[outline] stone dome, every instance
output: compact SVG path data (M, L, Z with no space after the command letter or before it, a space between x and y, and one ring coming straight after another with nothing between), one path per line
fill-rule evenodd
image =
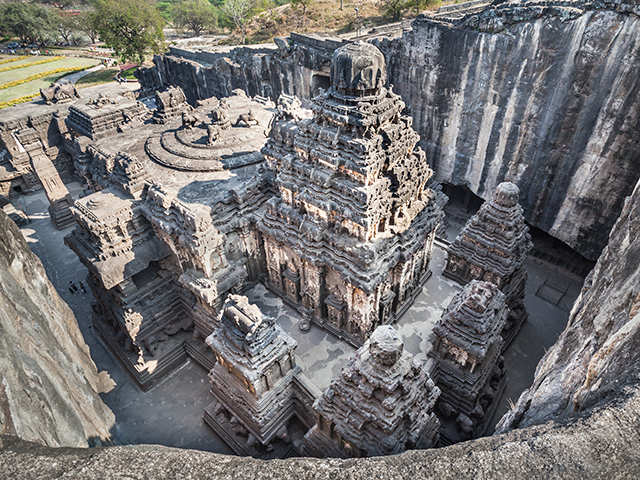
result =
M378 90L383 87L387 80L386 63L382 52L372 44L364 42L357 42L345 45L337 49L333 54L331 68L331 85L334 90L343 94L354 96L362 96L374 94Z
M386 366L390 366L395 364L401 356L404 347L403 342L394 328L388 325L383 325L376 328L369 338L369 353L378 363Z
M499 205L506 207L512 207L516 205L519 200L519 190L518 186L511 182L501 182L497 187L494 194L494 201Z

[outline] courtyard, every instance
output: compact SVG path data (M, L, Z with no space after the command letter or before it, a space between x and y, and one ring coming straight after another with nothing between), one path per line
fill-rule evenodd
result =
M143 392L105 345L92 324L92 294L88 288L73 293L69 288L70 281L86 284L87 271L73 252L63 244L63 239L72 229L56 230L47 213L47 202L43 191L16 197L15 206L25 212L30 222L21 228L29 245L42 261L53 284L74 312L98 370L108 372L114 386L102 396L117 417L113 433L114 441L121 444L148 443L229 453L230 449L202 420L202 412L210 400L207 372L191 359L151 390ZM583 279L530 256L527 266L529 276L525 301L530 317L504 356L507 374L506 391L492 421L493 426L532 381L537 363L565 327L571 306L580 292ZM298 342L297 360L306 376L320 390L326 388L334 376L338 374L354 351L353 347L314 325L308 333L298 329L299 315L259 283L244 293L266 313L276 317L279 325ZM440 275L446 256L446 239L436 242L431 265L433 273L413 305L399 321L397 327L408 351L425 360L432 328L440 317L443 309L461 287L455 282ZM462 226L458 221L448 221L447 240L452 240ZM66 185L75 200L82 194L81 183L73 182Z

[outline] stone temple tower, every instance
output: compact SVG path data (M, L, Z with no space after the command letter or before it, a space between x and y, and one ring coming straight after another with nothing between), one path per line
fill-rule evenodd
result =
M249 304L247 297L232 294L227 297L219 323L212 334L206 340L216 356L217 362L209 375L214 400L205 410L204 421L215 430L236 453L243 455L257 455L276 437L288 441L287 421L295 415L293 380L300 370L295 361L296 342L282 331L273 318L262 314L257 306Z
M442 433L446 440L454 442L473 436L479 436L485 433L486 425L493 414L504 389L504 375L503 362L501 354L503 342L501 335L508 313L504 295L494 283L472 280L464 289L454 296L434 329L432 354L436 360L435 381L441 392L438 404L443 419L451 419L450 423L446 421Z
M335 379L314 405L318 421L305 436L304 451L307 455L321 457L357 457L395 454L413 448L430 448L437 442L440 423L433 412L434 407L440 392L421 363L403 349L404 345L393 327L386 325L377 328Z
M405 312L430 274L429 266L435 231L442 218L442 195L425 186L432 174L423 151L416 146L420 136L412 129L412 119L403 113L405 105L386 83L387 79L385 60L381 52L371 44L360 42L346 45L333 52L330 89L313 100L313 118L295 118L291 115L280 115L272 127L270 138L263 152L275 175L274 185L279 194L268 202L266 213L258 225L264 240L267 269L267 285L316 323L358 347L378 325L392 322Z
M526 258L532 247L531 239L524 219L522 207L518 204L519 188L511 182L503 182L497 186L492 199L484 203L480 209L467 223L450 247L447 263L442 274L464 284L474 279L492 282L505 294L510 313L502 334L505 341L504 348L508 346L517 334L527 317L524 304L525 286L527 275L525 264Z

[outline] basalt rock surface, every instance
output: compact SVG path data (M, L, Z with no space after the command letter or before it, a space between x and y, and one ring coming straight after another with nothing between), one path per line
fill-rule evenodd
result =
M516 183L521 191L521 201L528 222L569 245L588 259L597 260L626 196L630 194L640 174L637 164L640 141L636 135L640 118L640 5L629 0L590 1L580 0L503 2L457 19L418 17L403 37L370 40L382 49L388 64L389 81L409 107L428 160L440 181L469 187L476 194L488 200L497 184L506 180ZM144 85L150 88L174 84L182 87L190 101L213 95L229 95L233 88L243 88L250 94L277 98L281 92L307 98L328 87L329 61L332 51L347 40L291 34L290 39L277 42L278 47L254 49L240 48L225 52L186 51L173 48L170 55L155 57L156 67L140 74Z
M507 180L518 184L527 221L566 243L587 258L595 260L606 243L609 232L622 207L625 196L629 195L640 175L637 162L640 145L636 134L640 118L640 21L637 2L529 2L501 4L449 24L419 16L401 39L382 43L381 47L388 58L390 81L410 108L428 158L441 181L466 186L488 201L497 183Z
M539 363L532 386L522 394L515 408L506 414L497 427L499 431L577 416L586 409L634 394L640 379L640 181L631 196L627 199L621 215L613 229L608 244L594 268L585 281L582 293L574 305L567 327L558 340Z
M20 438L54 447L62 446L81 447L109 439L109 431L115 422L113 414L96 393L106 385L106 379L97 372L72 311L60 297L49 280L39 259L32 253L19 230L4 212L0 211L0 434L20 436Z
M0 472L13 480L67 478L86 480L151 478L158 479L202 479L265 480L286 478L299 480L343 478L353 480L377 478L384 479L418 478L425 479L527 478L532 479L563 478L568 479L637 478L640 473L640 453L637 446L640 441L640 395L636 394L627 400L599 411L589 417L567 425L548 424L466 442L443 448L409 452L394 456L343 460L303 458L265 461L248 458L219 455L206 452L146 445L85 449L52 449L19 440L14 437L0 437Z

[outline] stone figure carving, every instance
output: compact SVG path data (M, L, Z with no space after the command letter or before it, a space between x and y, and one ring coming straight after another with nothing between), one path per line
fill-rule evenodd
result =
M64 103L72 101L80 96L74 84L67 82L62 82L58 83L52 83L47 89L40 89L41 98L48 104L60 103Z
M229 105L226 99L222 99L219 103L217 107L212 110L211 113L212 122L224 129L229 128L230 126L230 121L228 115Z
M259 121L257 120L253 114L252 110L250 110L246 113L243 113L239 115L234 125L234 126L238 127L241 123L245 125L243 126L249 127L254 123L255 125L259 125Z
M209 145L213 145L220 135L220 127L215 124L211 124L207 125L207 144Z
M96 109L98 109L108 104L116 104L116 103L115 99L111 98L110 96L103 93L99 93L99 95L95 98L89 101L88 104L92 106Z
M197 124L203 121L195 114L187 111L183 111L181 115L182 125L182 129L190 129L194 128Z

